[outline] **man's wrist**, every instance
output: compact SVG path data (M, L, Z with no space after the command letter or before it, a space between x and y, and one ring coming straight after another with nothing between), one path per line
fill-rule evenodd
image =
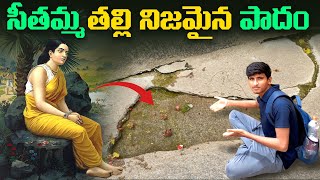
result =
M230 104L230 100L228 99L226 99L226 104L225 102L226 106L227 108Z

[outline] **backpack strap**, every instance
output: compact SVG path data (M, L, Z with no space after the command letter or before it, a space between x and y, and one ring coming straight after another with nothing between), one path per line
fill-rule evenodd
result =
M267 102L265 111L268 121L274 126L275 124L273 120L274 118L272 110L272 106L275 100L279 97L286 97L291 100L289 96L283 92L279 90L280 91L274 91L272 94L269 98ZM300 102L301 104L301 99Z
M294 103L298 106L300 107L298 108L302 108L302 102L300 96L296 95L295 95L291 97L292 100L296 100L296 103Z

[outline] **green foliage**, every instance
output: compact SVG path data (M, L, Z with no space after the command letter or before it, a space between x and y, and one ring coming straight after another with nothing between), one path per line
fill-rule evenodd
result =
M12 143L4 141L2 145L1 143L1 150L2 150L1 154L2 154L8 158L9 160L10 165L13 161L14 161L18 159L18 157L16 155L16 148Z
M90 104L92 104L92 107L90 112L96 114L102 114L104 111L103 107L105 106L101 104L97 103L99 102L94 102Z
M8 108L9 108L10 104L10 102L5 100L6 101L2 101L0 104L0 113L1 111L4 115L6 113Z
M184 104L181 109L181 112L184 113L188 112L192 107L192 105L190 104Z
M10 102L8 101L2 101L0 104L0 139L3 138L4 138L8 137L11 133L11 132L5 125L4 117L10 105Z
M177 73L173 73L167 74L157 73L155 77L152 81L152 82L155 86L162 87L166 87L176 82L177 77Z
M14 99L18 96L15 95L11 97L10 97L8 101L10 102L14 101Z

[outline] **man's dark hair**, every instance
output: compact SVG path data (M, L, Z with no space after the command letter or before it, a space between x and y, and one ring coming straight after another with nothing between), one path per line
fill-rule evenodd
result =
M248 66L246 70L246 74L248 78L251 76L255 75L256 74L265 74L268 79L271 75L271 69L269 65L263 62L254 62L249 65Z

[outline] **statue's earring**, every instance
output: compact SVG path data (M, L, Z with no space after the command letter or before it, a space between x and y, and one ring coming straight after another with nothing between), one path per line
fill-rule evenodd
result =
M52 52L50 50L49 55L49 59L52 60Z

